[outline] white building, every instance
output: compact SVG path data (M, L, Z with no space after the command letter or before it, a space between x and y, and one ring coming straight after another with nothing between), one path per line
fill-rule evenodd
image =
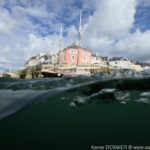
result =
M141 65L143 68L143 70L149 70L150 68L150 63L141 63Z
M97 59L97 55L96 54L92 54L92 64L97 64L98 63Z
M99 55L93 54L92 55L92 64L104 66L108 65L107 64L107 57L97 56Z
M37 63L37 59L36 56L34 56L30 58L25 64L25 68L33 67L37 65L38 61Z
M109 60L109 65L115 67L115 68L124 69L132 69L138 71L142 71L143 69L141 65L136 63L131 60L122 58L123 57L114 57L110 59Z
M37 64L44 64L48 63L48 55L45 53L40 53L40 54L36 56L37 62Z
M41 53L37 55L30 58L25 64L25 68L28 68L33 67L37 65L46 64L54 64L52 65L58 64L58 54L51 54Z

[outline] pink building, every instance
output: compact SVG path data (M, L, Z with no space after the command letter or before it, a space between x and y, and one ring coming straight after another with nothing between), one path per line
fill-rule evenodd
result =
M60 59L59 61L60 65L91 65L92 63L92 54L89 50L82 48L81 47L76 45L71 45L73 46L70 46L66 48L60 52Z

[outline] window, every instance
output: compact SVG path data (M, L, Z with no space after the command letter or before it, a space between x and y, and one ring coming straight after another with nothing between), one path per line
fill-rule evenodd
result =
M75 56L73 55L72 54L71 59L75 59Z
M87 62L88 61L88 57L83 57L83 61L85 62L86 61Z
M70 53L73 54L77 53L76 52L76 50L74 49L70 49Z

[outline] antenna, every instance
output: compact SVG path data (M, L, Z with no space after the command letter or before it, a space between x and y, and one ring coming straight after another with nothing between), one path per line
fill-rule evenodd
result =
M79 28L79 46L80 46L82 38L82 10L80 10L80 15Z

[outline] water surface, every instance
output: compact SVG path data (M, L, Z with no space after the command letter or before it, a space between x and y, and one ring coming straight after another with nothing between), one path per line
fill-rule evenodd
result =
M85 76L56 78L39 79L29 80L21 80L1 78L0 83L0 144L3 149L65 149L69 150L74 149L91 149L91 145L116 144L148 145L149 145L150 133L150 123L149 119L150 111L150 78L148 77L143 78L117 77L96 75L88 77Z

